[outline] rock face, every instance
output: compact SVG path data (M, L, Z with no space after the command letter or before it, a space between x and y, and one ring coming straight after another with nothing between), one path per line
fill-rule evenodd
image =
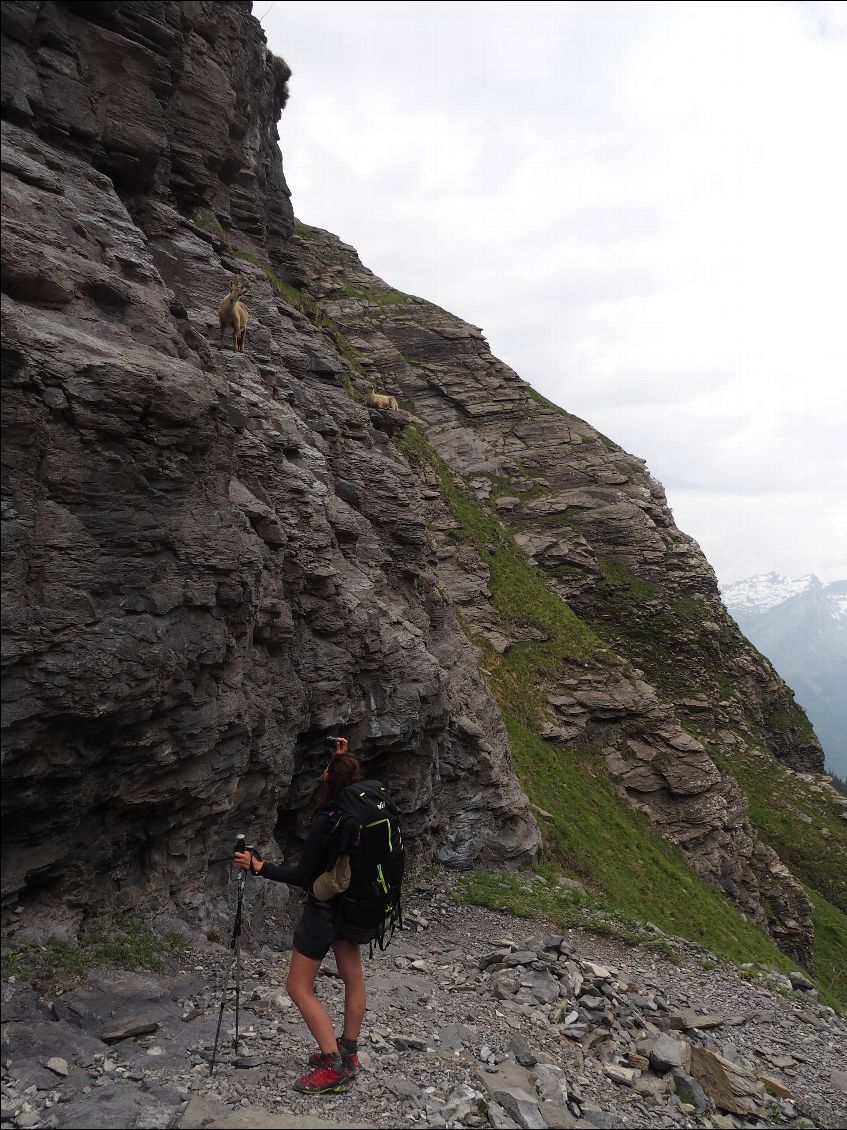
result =
M4 5L3 242L4 894L57 894L81 907L109 898L136 900L147 884L185 904L222 877L208 861L227 853L238 829L273 852L273 833L287 841L326 755L323 736L345 726L369 764L399 791L409 832L424 849L436 843L447 863L535 858L539 834L510 766L506 734L454 612L439 591L418 485L411 468L342 386L343 363L305 316L282 300L264 271L229 254L217 235L192 222L200 204L226 222L238 245L271 254L291 232L292 218L274 134L287 68L269 54L247 4L46 4ZM248 353L215 352L218 302L237 268L249 286Z
M450 539L455 525L436 466L391 441L410 425L449 476L486 509L487 522L581 618L590 653L544 670L541 733L551 741L597 743L622 793L689 854L691 864L802 960L810 946L809 901L778 858L753 835L742 795L712 755L739 747L761 749L803 772L822 769L821 751L786 688L737 631L720 603L713 573L694 542L676 529L662 490L643 465L583 422L544 401L490 352L480 331L430 304L389 289L337 238L294 222L275 138L289 68L269 53L247 4L4 3L3 81L4 771L4 894L56 896L82 907L106 899L135 901L147 887L188 905L221 878L211 865L243 827L267 851L296 837L330 733L344 726L369 765L398 791L411 837L451 866L537 857L540 836L510 764L507 735L469 635L487 655L543 636L520 616L505 620L494 604L486 550ZM235 272L241 274L250 313L245 353L217 352L217 305ZM400 402L387 412L363 403L367 382Z

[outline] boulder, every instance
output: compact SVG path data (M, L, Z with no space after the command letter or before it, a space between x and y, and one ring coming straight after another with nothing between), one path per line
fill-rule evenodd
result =
M758 1117L764 1113L765 1088L753 1073L720 1055L697 1045L691 1045L690 1073L700 1084L707 1095L718 1108L733 1114Z
M690 1061L691 1047L686 1041L676 1039L668 1035L662 1034L649 1045L648 1057L651 1065L656 1071L662 1073L676 1069L687 1069Z

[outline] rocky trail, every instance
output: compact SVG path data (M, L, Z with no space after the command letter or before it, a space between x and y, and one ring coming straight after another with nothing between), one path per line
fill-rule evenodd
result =
M166 973L96 971L81 985L46 1002L22 984L4 982L2 1127L398 1127L835 1127L847 1124L847 1024L819 1003L799 976L758 984L693 944L674 941L677 961L581 929L559 933L511 915L455 904L443 874L408 891L405 929L365 966L370 1002L359 1047L363 1071L346 1095L306 1097L290 1089L312 1048L308 1032L285 993L288 953L252 946L249 931L244 935L240 1057L236 1066L233 1046L234 1000L227 1004L216 1073L210 1078L209 1065L229 949L197 936ZM340 1018L343 990L330 958L318 981L318 993Z

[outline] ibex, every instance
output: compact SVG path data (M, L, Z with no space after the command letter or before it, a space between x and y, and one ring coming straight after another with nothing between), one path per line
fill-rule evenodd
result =
M248 310L240 300L241 295L245 292L244 285L237 279L232 279L229 294L222 299L219 305L219 321L220 329L219 350L223 348L224 334L227 327L232 327L233 333L234 349L242 353L248 318Z
M398 400L393 396L375 393L371 385L365 385L365 401L368 407L384 410L399 410Z

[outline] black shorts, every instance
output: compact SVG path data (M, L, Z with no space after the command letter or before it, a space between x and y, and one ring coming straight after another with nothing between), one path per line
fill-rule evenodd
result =
M306 899L302 914L293 936L293 949L311 960L323 960L333 943L339 940L348 941L357 944L366 944L373 940L376 934L376 928L367 929L343 923L341 915L342 908L332 902L318 902L310 893Z

